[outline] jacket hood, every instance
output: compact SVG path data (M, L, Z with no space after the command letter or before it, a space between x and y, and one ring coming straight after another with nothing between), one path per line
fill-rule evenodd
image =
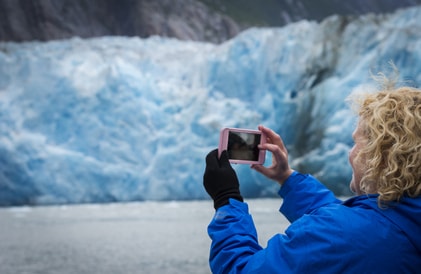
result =
M353 204L360 203L375 210L385 217L391 221L401 229L419 252L421 253L421 239L420 235L421 227L421 197L412 198L406 197L402 198L399 202L392 203L387 207L383 208L379 208L377 204L377 199L378 195L361 195L363 196L358 196L351 199Z

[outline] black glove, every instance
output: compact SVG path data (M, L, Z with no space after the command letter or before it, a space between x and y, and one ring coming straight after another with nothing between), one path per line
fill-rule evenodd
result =
M217 209L224 205L229 204L229 198L233 198L243 202L243 197L241 196L239 188L239 184L237 176L234 170L229 162L227 152L223 151L219 160L218 159L218 151L219 150L215 149L208 154L206 158L206 167L203 179L204 188L214 201L214 208Z

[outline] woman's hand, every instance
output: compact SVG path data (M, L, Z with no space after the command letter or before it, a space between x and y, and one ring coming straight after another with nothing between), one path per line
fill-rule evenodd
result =
M217 209L224 205L229 204L229 199L233 198L243 202L243 197L241 196L239 186L239 182L236 174L229 161L227 152L225 149L222 153L220 158L218 158L218 149L215 149L208 154L206 158L206 167L205 172L203 178L203 184L205 189L214 201L214 208Z
M286 148L280 136L270 129L259 125L258 129L264 133L267 139L265 144L259 145L259 149L269 150L272 154L272 165L269 167L265 167L262 165L258 165L254 164L250 167L261 173L267 177L278 182L281 186L293 172L289 165L288 160L288 153Z

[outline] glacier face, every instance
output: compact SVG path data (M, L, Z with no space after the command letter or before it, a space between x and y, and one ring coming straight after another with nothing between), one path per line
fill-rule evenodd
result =
M282 136L289 150L292 167L303 172L311 172L338 194L349 194L348 185L351 175L347 154L352 144L351 136L356 120L344 99L351 93L374 88L370 81L370 72L382 71L390 60L400 69L401 79L412 85L420 84L421 44L421 6L399 11L389 16L368 16L352 19L334 16L320 23L303 21L280 28L251 29L220 45L154 37L147 39L114 37L23 43L0 43L0 205L80 203L143 200L170 200L201 199L207 197L202 185L205 155L217 146L220 129L225 126L255 128L260 124L270 127ZM245 197L275 196L277 186L244 165L235 165ZM268 154L266 165L271 162Z

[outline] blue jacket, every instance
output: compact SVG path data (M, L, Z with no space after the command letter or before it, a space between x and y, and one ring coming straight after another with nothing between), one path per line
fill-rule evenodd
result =
M258 243L256 230L251 216L248 212L247 204L231 199L229 204L218 209L208 228L208 233L212 240L210 255L210 265L213 273L381 273L421 273L421 198L403 198L399 203L392 205L387 209L380 209L377 204L377 195L364 195L355 197L343 202L335 198L333 194L313 177L294 172L281 188L279 195L284 199L280 210L291 223L285 233L273 236L267 243L267 247L263 249Z

